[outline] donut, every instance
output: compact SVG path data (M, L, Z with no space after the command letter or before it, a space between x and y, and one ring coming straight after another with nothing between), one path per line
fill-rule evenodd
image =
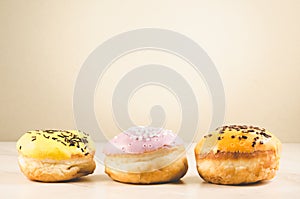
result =
M90 136L86 133L75 130L35 130L33 131L29 131L20 137L16 145L18 153L18 163L21 171L31 180L45 182L54 182L71 180L93 173L96 165L93 159L95 151L93 142Z
M105 146L103 151L106 156L104 161L105 167L105 173L114 180L125 183L138 184L148 184L172 182L177 181L186 174L188 167L185 150L182 140L170 130L159 128L138 126L136 127L132 127L116 136Z
M281 142L271 133L265 129L257 127L244 125L230 125L218 128L213 132L203 137L197 144L194 151L196 160L197 169L200 176L207 182L218 184L229 184L233 185L240 184L248 184L271 179L275 176L278 169L281 150Z

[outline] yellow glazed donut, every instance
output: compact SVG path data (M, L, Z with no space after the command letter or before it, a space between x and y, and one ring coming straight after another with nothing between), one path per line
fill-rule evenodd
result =
M73 179L93 173L96 165L93 159L95 151L93 142L88 134L80 131L72 130L36 130L34 131L29 131L20 138L17 143L17 149L19 154L18 161L21 170L29 179L39 181L47 182L64 181Z
M194 151L197 164L197 169L199 174L205 181L218 184L243 184L252 183L264 180L269 180L273 178L278 170L281 148L281 143L275 136L263 128L243 125L231 125L229 126L224 126L216 129L216 131L204 136L196 146Z

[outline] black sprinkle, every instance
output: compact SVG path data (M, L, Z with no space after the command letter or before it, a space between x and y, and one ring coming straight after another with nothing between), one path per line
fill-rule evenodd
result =
M221 140L221 137L218 137L218 140Z
M231 138L235 138L234 134L233 136L232 134Z
M57 140L57 138L56 137L52 137L53 140Z
M62 133L60 134L64 137L68 137L70 135L66 135Z
M43 136L44 137L47 139L51 138L49 137L51 136L46 136L44 133Z
M32 136L32 140L30 141L35 141L36 140L36 136Z
M81 148L81 151L84 152L84 150L85 149Z
M217 153L221 152L219 151L221 150L217 150Z
M212 134L207 134L209 135L205 135L204 138L207 138L212 136Z
M252 129L251 129L249 130L247 131L249 132L256 132Z
M252 146L253 148L256 144L255 140L253 143L252 141Z
M242 138L244 139L248 139L246 138L248 137L243 135Z
M19 146L19 150L21 150L22 146Z
M83 155L87 156L89 153L88 152Z
M89 136L89 134L84 132L82 132L84 135ZM79 132L80 132L80 131L79 130Z
M263 141L258 142L261 144L264 144Z
M263 132L260 133L260 134L267 138L271 138L272 136L267 134Z
M89 143L88 142L86 137L84 138L82 138L81 141L85 144Z
M50 129L46 129L48 130L45 130L45 132L51 132L49 133L54 132L59 132L59 130Z

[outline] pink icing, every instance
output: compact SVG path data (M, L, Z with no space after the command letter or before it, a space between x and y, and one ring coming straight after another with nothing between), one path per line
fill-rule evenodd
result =
M175 146L182 145L183 144L182 140L171 131L160 128L146 127L139 126L137 127L133 127L123 132L116 136L111 140L109 142L104 148L103 152L107 155L114 154L125 154L127 153L138 154L146 152L154 151L160 148L167 148Z

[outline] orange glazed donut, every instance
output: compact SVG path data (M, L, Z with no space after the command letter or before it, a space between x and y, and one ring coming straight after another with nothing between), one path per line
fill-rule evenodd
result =
M199 175L207 182L218 184L243 184L252 183L265 180L269 180L273 178L278 170L281 148L281 143L274 135L262 128L243 125L231 125L229 126L224 126L216 129L216 131L204 136L195 147L195 156Z

